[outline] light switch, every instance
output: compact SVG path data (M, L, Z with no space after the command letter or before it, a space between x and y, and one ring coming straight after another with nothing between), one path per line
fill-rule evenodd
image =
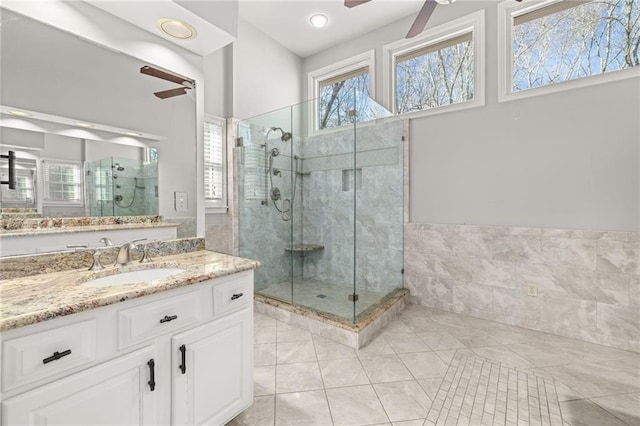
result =
M174 191L175 210L180 212L184 212L188 211L188 205L187 192L177 191L175 193Z

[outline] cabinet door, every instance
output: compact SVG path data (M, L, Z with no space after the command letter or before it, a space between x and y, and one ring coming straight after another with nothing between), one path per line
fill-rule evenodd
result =
M156 396L159 392L150 390L151 371L148 362L154 358L155 348L146 348L120 357L113 360L8 399L2 403L2 426L20 425L60 426L81 425L157 425L156 416L157 406Z
M173 393L173 425L222 425L251 404L253 395L252 365L253 361L252 340L252 309L245 309L241 311L172 337L172 345L173 371L172 375Z

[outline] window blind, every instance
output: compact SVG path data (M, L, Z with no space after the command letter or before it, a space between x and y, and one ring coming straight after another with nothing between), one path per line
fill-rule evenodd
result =
M218 201L223 199L224 171L223 163L224 159L224 152L223 148L225 132L225 125L221 122L217 123L204 121L204 184L205 200L214 201Z
M537 19L563 11L567 9L579 6L586 3L588 3L592 0L577 0L567 1L565 0L532 10L528 12L513 16L513 22L514 26L520 25L533 20Z
M473 35L474 33L470 32L432 44L426 46L397 56L396 59L396 63L400 63L406 61L438 51L448 47L454 46L461 43L472 41Z
M82 203L82 173L80 163L67 163L45 160L43 160L44 201L49 201L69 203Z
M370 67L366 66L361 68L356 69L319 82L318 84L320 89L321 88L332 85L332 84L351 79L352 78L369 73L369 68Z

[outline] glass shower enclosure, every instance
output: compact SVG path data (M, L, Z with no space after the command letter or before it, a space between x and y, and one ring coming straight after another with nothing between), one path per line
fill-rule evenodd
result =
M143 161L134 159L114 157L108 157L103 159L90 162L86 164L86 188L88 216L117 216L158 215L158 184L157 159L153 158L149 161Z
M238 156L239 239L241 256L259 260L262 265L255 273L255 293L300 307L343 322L357 323L402 286L403 250L403 161L402 122L365 95L354 93L343 107L346 121L319 129L320 115L315 100L292 106L240 122L238 131L243 143Z

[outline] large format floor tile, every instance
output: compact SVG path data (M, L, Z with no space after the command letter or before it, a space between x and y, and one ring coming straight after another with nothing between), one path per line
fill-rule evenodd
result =
M590 425L597 426L640 425L640 354L620 350L461 315L410 305L367 346L356 351L348 347L260 314L254 315L254 404L234 419L229 425L302 425L306 426L363 425L415 426L436 424L497 425Z

